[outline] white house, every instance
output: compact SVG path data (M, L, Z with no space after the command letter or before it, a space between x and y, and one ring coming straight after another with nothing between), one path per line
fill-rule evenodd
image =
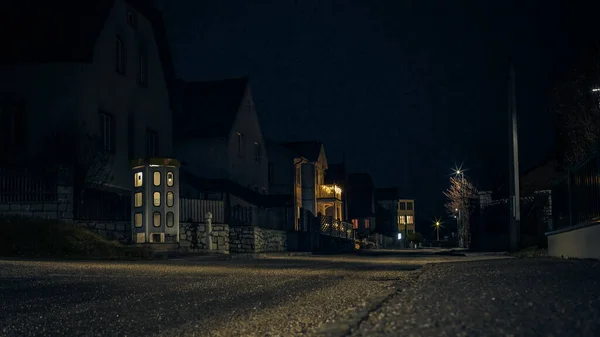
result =
M49 134L67 124L77 125L90 134L99 135L105 150L113 154L113 162L111 187L126 192L133 188L130 160L141 157L172 157L172 113L168 88L173 76L171 58L161 15L147 0L108 0L80 1L72 0L38 1L9 1L12 13L2 23L1 35L3 43L3 51L0 55L0 94L2 146L12 156L25 153L33 153L44 144Z
M200 193L201 197L226 200L231 210L238 206L251 207L262 205L268 192L268 161L265 144L247 77L222 80L199 82L179 82L177 86L175 125L175 153L182 163L182 174L188 178L183 187L182 196L200 197L191 193ZM258 218L255 213L252 223L257 225Z

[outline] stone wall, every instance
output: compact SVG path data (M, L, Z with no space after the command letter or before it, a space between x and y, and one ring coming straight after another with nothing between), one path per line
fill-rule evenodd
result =
M108 239L116 240L122 243L127 244L131 242L131 221L76 221L75 224L79 227L85 228L90 230Z
M287 251L287 235L285 231L260 228L255 226L232 226L229 233L230 243L230 251L233 253L255 253L278 252Z
M179 244L182 249L195 252L203 251L207 251L207 235L206 231L207 227L205 223L198 223L194 224L190 223L180 222L180 237ZM228 254L230 250L230 229L228 224L212 224L212 251Z

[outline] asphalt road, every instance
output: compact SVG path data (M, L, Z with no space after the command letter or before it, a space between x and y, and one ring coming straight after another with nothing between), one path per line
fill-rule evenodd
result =
M596 261L541 259L517 259L429 265L419 271L419 277L411 279L412 285L399 292L370 314L351 335L356 336L550 336L558 337L567 336L600 336L600 262Z
M186 259L151 262L116 262L0 260L0 335L5 336L302 336L324 331L344 334L346 330L336 330L336 323L348 321L358 322L387 297L419 275L412 272L427 263L465 260L470 258L410 253L386 252L371 253L366 252L359 256L293 257L276 257L254 261L232 260L213 261Z

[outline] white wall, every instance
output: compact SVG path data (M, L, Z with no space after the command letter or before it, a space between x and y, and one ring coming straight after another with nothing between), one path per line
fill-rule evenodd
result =
M229 179L229 173L227 169L228 165L228 140L224 138L205 138L199 139L187 138L189 139L176 140L175 149L175 156L182 161L182 167L192 173L199 177L210 179Z
M600 225L594 225L590 226L547 236L548 242L548 255L555 257L582 258L587 258L600 259L600 246L598 243L600 240Z
M129 189L131 184L128 151L128 118L130 112L134 114L134 157L146 157L146 131L149 127L158 133L159 157L173 157L172 132L172 112L170 108L167 88L151 23L141 13L137 13L137 29L132 29L126 22L128 7L123 0L116 0L106 23L97 41L94 51L94 65L87 74L84 97L84 119L93 131L99 130L98 108L116 116L117 130L116 144L117 150L114 166L115 179L112 183L119 187ZM138 73L137 68L138 47L144 45L148 53L148 86L144 89L137 84ZM115 39L118 34L125 44L126 72L123 76L115 71Z
M263 188L268 194L268 157L260 126L249 88L248 87L239 109L238 114L233 124L229 139L228 161L230 176L232 180L245 187L253 189L257 188L262 194ZM244 147L241 157L238 153L238 143L237 132L244 134ZM255 142L259 144L261 148L261 157L258 163L255 159L255 151L254 144Z

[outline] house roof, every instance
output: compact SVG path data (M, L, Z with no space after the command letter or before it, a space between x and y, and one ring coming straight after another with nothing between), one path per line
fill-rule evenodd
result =
M88 63L93 62L93 55L95 44L107 20L115 0L95 0L91 1L71 0L38 1L28 0L4 0L0 6L0 37L4 47L0 57L0 64L37 64L67 62L77 62ZM158 49L167 87L171 91L171 84L174 78L174 71L171 52L168 42L164 22L161 14L149 1L141 0L126 0L124 1L145 16L152 24L154 36Z
M348 179L349 185L350 185L354 187L373 187L373 181L371 175L368 173L353 173L348 175Z
M175 124L181 135L192 137L227 137L232 128L240 106L248 85L248 77L238 78L212 81L196 82L179 82L179 90L178 97L180 105L176 114Z
M322 148L322 143L317 141L297 141L293 142L284 142L282 145L287 148L292 150L301 156L312 162L318 162L319 158Z
M399 188L393 187L391 188L377 188L375 191L375 196L376 200L398 200L400 199Z
M345 182L346 180L346 174L345 165L343 164L328 164L328 168L325 177L325 183L328 184L341 184Z

